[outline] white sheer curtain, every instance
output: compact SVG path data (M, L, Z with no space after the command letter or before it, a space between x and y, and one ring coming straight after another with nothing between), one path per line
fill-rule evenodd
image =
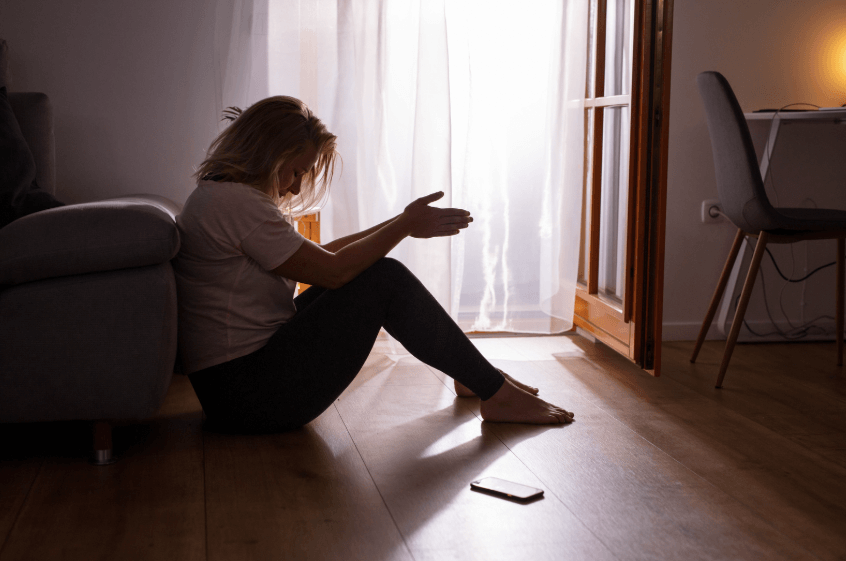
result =
M267 61L257 70L259 55L252 53L252 73L267 71L267 92L301 97L338 136L344 164L322 216L322 235L327 240L365 229L401 212L413 199L439 190L446 195L437 205L470 209L476 221L458 237L430 240L406 240L390 254L408 265L465 330L555 333L571 328L579 254L584 151L584 97L587 51L587 3L582 0L483 1L479 0L254 0L255 21L262 22L262 9L267 13ZM235 5L250 0L220 0Z
M221 122L223 108L234 106L243 109L269 95L268 82L268 47L267 22L268 0L218 0L214 3L215 21L213 47L214 84L216 105L216 118L219 124L219 130L223 130L228 122Z

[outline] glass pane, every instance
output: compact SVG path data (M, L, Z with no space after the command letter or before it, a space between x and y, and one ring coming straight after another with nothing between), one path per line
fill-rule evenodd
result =
M582 224L580 246L579 269L578 281L582 283L587 283L588 273L589 246L590 219L591 197L592 191L591 187L593 143L594 136L593 132L594 114L594 109L590 108L585 111L585 161L582 206Z
M606 27L605 76L605 96L625 95L630 93L631 84L633 7L633 0L607 0Z
M597 30L597 15L598 5L597 0L591 0L589 10L588 35L587 63L586 66L587 71L586 82L586 97L591 98L595 97L596 70Z
M625 261L628 197L630 111L627 107L604 108L602 172L599 253L599 292L613 300L622 302L625 288Z

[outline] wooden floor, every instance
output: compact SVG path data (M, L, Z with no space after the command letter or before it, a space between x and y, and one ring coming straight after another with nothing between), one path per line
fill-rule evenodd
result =
M723 344L707 342L696 365L687 362L692 343L665 343L664 376L652 379L604 347L577 337L474 339L475 343L495 365L540 388L543 397L576 413L576 422L569 426L545 427L480 423L478 399L456 399L449 379L410 357L389 354L380 342L357 380L327 412L303 430L272 436L233 436L203 432L201 409L186 378L177 375L160 414L145 422L118 427L115 434L119 462L106 468L86 464L87 426L80 423L0 426L0 560L70 560L401 559L431 560L698 559L846 559L846 377L835 365L834 344L739 345L721 391L713 388ZM496 476L544 489L545 498L524 506L469 490L469 482L483 476Z

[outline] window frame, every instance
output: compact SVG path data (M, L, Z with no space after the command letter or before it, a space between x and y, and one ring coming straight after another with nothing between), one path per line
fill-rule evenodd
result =
M660 349L663 302L663 269L666 216L666 191L673 0L634 0L631 95L604 96L607 0L594 0L591 7L597 9L589 20L593 26L590 59L585 91L585 160L582 256L580 263L584 281L577 288L574 324L656 376L660 375ZM629 186L626 222L625 288L621 306L599 292L599 254L602 166L602 143L604 108L630 106Z

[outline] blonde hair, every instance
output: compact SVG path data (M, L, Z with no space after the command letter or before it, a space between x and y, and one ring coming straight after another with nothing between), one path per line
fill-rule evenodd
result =
M229 107L224 112L224 118L233 121L210 145L206 158L192 176L198 179L207 178L246 184L263 191L269 190L276 204L289 212L300 214L312 209L325 198L334 173L335 160L337 156L336 138L302 101L288 96L275 96L257 102L244 111L236 107ZM287 193L282 197L278 196L278 172L283 165L306 151L310 145L318 151L318 158L314 167L303 176L299 196Z

